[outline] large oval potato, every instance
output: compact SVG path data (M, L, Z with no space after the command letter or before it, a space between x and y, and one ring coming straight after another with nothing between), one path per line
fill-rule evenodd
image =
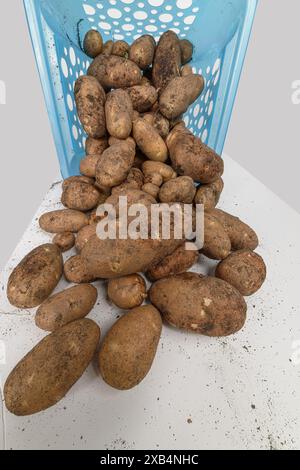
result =
M122 143L115 144L106 150L105 150L99 159L96 170L96 181L100 188L106 189L114 187L119 185L126 180L130 170L134 163L135 153L135 148L129 141L125 141Z
M170 120L175 119L183 114L188 110L189 106L197 100L203 91L205 83L202 76L193 74L174 78L166 87L161 94L159 99L160 111L164 116Z
M7 378L4 388L4 398L7 409L12 413L18 416L28 416L46 410L59 402L83 374L93 358L100 339L100 329L92 320L82 319L67 325L46 337L28 354L23 358Z
M91 137L97 139L102 138L106 133L106 128L104 106L106 98L105 92L99 82L94 77L82 76L77 79L74 90L78 116L86 133Z
M147 290L145 281L143 277L138 274L131 274L133 275L125 276L120 278L114 279L110 279L108 283L108 298L118 307L122 309L127 310L135 308L141 306L147 297Z
M197 250L187 250L184 244L178 248L171 254L165 257L161 262L154 266L147 272L147 276L149 280L153 282L169 276L182 273L188 271L197 261L199 257L199 254Z
M133 136L137 144L140 149L150 160L154 161L163 162L167 161L168 157L168 150L166 145L164 141L155 128L149 124L143 119L136 119L133 124Z
M145 85L140 85L128 88L127 93L128 91L134 109L140 113L143 113L151 109L153 105L157 102L158 94L156 90L153 86Z
M36 307L46 300L53 291L62 277L63 267L63 258L60 250L55 244L46 244L36 248L25 257L13 271L9 277L7 289L7 297L11 304L19 308L32 308Z
M192 179L192 178L185 176L172 179L163 184L160 190L159 194L159 198L162 203L181 202L187 204L192 204L196 193L196 188Z
M202 249L202 253L206 256L211 259L218 260L222 260L228 257L231 251L231 244L230 239L222 224L215 218L209 213L205 213L204 218L204 245Z
M218 337L231 335L239 331L244 325L246 320L247 306L241 294L233 287L222 280L211 277L206 277L193 273L185 273L157 281L150 290L150 300L158 309L162 314L164 319L170 324L178 328L199 333L207 336Z
M180 175L189 176L196 182L206 184L214 182L222 176L224 169L224 163L221 157L215 152L203 143L181 124L175 127L169 135L166 141L170 154L171 161L176 172Z
M95 208L99 204L100 200L100 193L95 186L83 182L74 182L67 186L67 187L63 192L61 200L63 205L69 209L81 211L86 212Z
M39 220L39 224L42 229L47 232L56 234L61 233L70 232L75 233L85 226L89 224L89 220L87 215L79 211L66 209L62 210L52 211L48 213L42 215Z
M131 46L129 52L129 59L138 65L140 69L144 70L151 66L153 62L156 47L156 43L153 37L149 35L143 35L135 40Z
M132 129L133 109L133 105L129 95L126 91L121 89L116 89L118 90L114 90L108 94L105 106L107 129L110 135L118 139L126 139L130 136Z
M258 237L254 230L245 223L238 218L219 209L210 210L210 214L218 220L222 224L230 239L233 251L245 249L249 249L253 251L258 247L259 243Z
M36 313L35 322L38 327L45 331L52 332L71 322L81 319L87 316L93 308L97 300L98 294L97 289L93 286L89 284L82 284L65 290L47 299L39 308Z
M96 78L105 89L130 87L135 85L139 85L142 79L142 73L139 67L133 61L118 56L101 54L93 61L88 70L88 75Z
M168 31L162 35L157 46L153 66L152 76L154 85L158 90L162 91L174 77L180 77L181 61L181 48L179 39L175 32L171 31Z
M99 355L99 366L101 375L107 384L119 390L129 390L140 384L149 372L152 366L157 351L162 329L162 322L161 317L157 309L150 305L139 307L131 311L122 317L112 328L104 339Z
M266 278L266 266L261 256L251 250L245 249L233 253L224 260L217 266L216 273L216 277L224 280L233 286L244 296L249 296L254 294L261 288Z

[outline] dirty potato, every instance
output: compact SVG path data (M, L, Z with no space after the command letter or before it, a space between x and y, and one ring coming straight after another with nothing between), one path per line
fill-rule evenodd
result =
M209 213L205 213L204 218L204 245L202 251L204 255L211 259L218 260L222 260L228 257L231 251L231 244L230 239L222 224L215 218Z
M99 139L94 139L90 137L87 138L85 146L85 150L87 155L101 155L105 149L106 150L108 147L108 141L106 136Z
M159 101L160 111L164 116L170 120L176 119L187 111L190 105L194 103L200 96L204 88L204 80L202 76L193 74L185 76L177 77L170 81L169 83L161 93Z
M104 106L106 98L105 92L99 82L93 76L81 76L76 80L74 91L77 110L79 119L86 133L91 137L95 139L99 139L105 136L106 132L106 128Z
M186 39L184 39L180 41L181 55L181 59L182 65L184 65L191 61L193 55L194 47L192 43L188 40Z
M108 94L105 106L106 121L107 125L107 129L110 135L118 139L127 139L130 135L132 130L133 108L132 102L129 95L126 91L121 89L117 89Z
M101 54L103 49L103 40L102 36L98 31L94 30L90 30L86 34L84 39L83 46L84 51L89 57L94 58Z
M88 75L96 78L103 87L104 89L108 90L112 88L124 88L139 85L142 79L142 73L139 67L135 63L128 59L113 55L107 55L101 54L93 61L88 70Z
M151 66L153 62L156 45L156 43L153 37L149 35L143 35L134 41L130 48L129 55L129 59L138 65L140 69L144 70Z
M160 136L157 130L149 124L143 119L139 119L133 122L133 136L137 144L140 149L149 159L154 161L163 162L167 161L168 157L168 150L166 145L164 141Z
M210 210L215 208L219 201L224 187L224 181L220 178L214 182L210 184L205 185L201 185L198 189L194 200L195 204L202 204L205 210Z
M172 79L180 76L181 62L181 48L179 39L175 32L171 31L168 31L162 35L157 46L153 66L152 78L155 88L161 91L165 88Z
M85 176L91 178L95 178L96 174L96 170L98 162L100 155L98 154L92 154L85 156L80 162L80 173Z
M75 210L86 212L95 208L99 204L100 198L100 194L96 187L92 185L81 182L74 182L69 185L63 192L62 197L62 202L64 206L70 209Z
M100 188L106 189L116 187L125 181L134 162L135 156L135 147L130 142L124 141L124 142L113 145L103 152L98 162L96 170L96 181Z
M113 45L112 49L111 54L125 58L128 58L129 52L129 46L127 42L123 40L117 40Z
M160 190L159 194L159 198L162 203L181 202L187 204L192 204L196 193L196 188L193 180L189 177L183 176L171 180L163 184Z
M189 270L197 261L199 257L199 254L197 250L187 250L184 244L178 248L171 254L166 257L159 263L147 272L147 276L150 281L154 282L163 278L171 276L177 274L183 273Z
M76 250L80 253L85 245L86 245L88 241L92 236L96 234L96 227L97 223L93 223L95 224L91 224L84 227L79 231L77 235L75 244Z
M102 53L103 55L110 56L112 53L113 48L114 44L115 43L111 40L109 40L104 43Z
M143 115L143 119L145 120L158 131L159 135L164 139L169 135L170 129L170 124L168 120L158 111L154 112L147 113Z
M89 223L88 217L84 213L74 210L67 209L63 210L52 211L44 214L40 217L39 222L40 227L46 232L55 234L69 232L76 233L83 227Z
M85 261L79 254L70 258L65 262L64 267L64 275L67 281L71 283L78 284L94 282L98 277L93 276L90 271L88 265Z
M108 298L118 307L122 309L127 310L135 308L141 306L147 297L147 292L145 280L144 281L143 277L137 274L127 276L116 279L109 280L108 285Z
M156 90L153 86L149 85L140 85L128 88L127 92L128 92L133 105L133 109L139 112L139 113L143 113L151 109L156 102L158 98L158 94Z
M59 247L59 248L63 253L68 251L74 247L75 243L75 237L73 233L71 232L63 232L65 233L60 233L56 235L53 239L53 243L57 246Z
M71 176L63 181L62 188L64 190L71 184L75 182L77 183L77 182L89 184L93 185L95 182L94 178L85 176Z

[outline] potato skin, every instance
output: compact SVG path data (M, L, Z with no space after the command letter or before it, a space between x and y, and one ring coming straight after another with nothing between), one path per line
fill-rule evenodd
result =
M231 251L231 244L230 239L224 228L222 224L209 213L205 213L204 218L204 245L202 251L204 255L211 259L218 260L222 260L228 257Z
M196 193L196 188L193 181L190 177L183 176L181 177L175 178L163 184L160 190L159 194L159 198L162 203L181 202L187 204L192 204Z
M16 307L25 309L36 307L46 300L56 287L62 276L63 268L63 261L60 249L55 244L46 244L36 248L27 255L12 272L9 278L7 288L7 296L10 303Z
M97 278L91 274L88 266L84 259L79 255L77 255L70 258L65 262L64 267L64 276L68 282L76 284L80 284L94 282Z
M161 37L156 50L153 66L152 78L155 88L161 91L164 89L173 78L180 76L181 62L181 53L180 42L177 35L172 31L168 31L161 36Z
M118 56L128 58L129 50L129 46L127 42L122 40L117 40L113 45L111 53Z
M100 339L100 329L92 320L84 319L69 324L51 334L45 338L28 354L23 358L7 378L4 388L4 396L7 409L12 413L18 416L28 416L46 410L60 401L83 374L93 358Z
M94 58L98 56L98 55L102 53L103 45L103 40L102 36L99 32L94 30L89 30L86 35L84 39L83 46L84 51L89 57Z
M218 220L223 226L229 237L231 241L232 249L235 251L245 249L249 249L253 251L258 247L259 243L258 237L254 230L238 218L223 211L218 209L214 209L209 213Z
M91 237L96 234L96 223L92 225L91 224L82 228L78 233L76 239L75 245L76 249L79 253L81 252L83 248Z
M250 296L257 292L263 284L266 278L267 273L266 266L261 256L250 250L245 249L233 253L224 260L217 266L216 273L216 277L224 280L233 286L244 296Z
M168 150L166 145L164 141L160 136L156 129L150 125L143 119L137 119L133 124L133 136L137 144L140 149L149 159L154 161L163 162L167 161L168 157Z
M86 212L95 208L99 204L100 198L100 194L96 187L92 185L81 182L74 182L69 185L64 191L61 199L64 206L72 210L76 210Z
M206 277L193 273L186 273L163 279L155 283L150 290L150 300L158 309L161 313L164 320L174 327L212 337L220 337L232 335L239 331L244 325L246 320L247 306L241 294L233 287L222 280L211 277Z
M169 135L166 141L170 154L171 161L176 172L180 175L189 176L196 182L207 184L214 182L221 177L224 171L224 163L221 157L206 145L202 143L200 139L195 137L190 131L180 124L175 127Z
M127 92L128 92L133 105L133 109L139 112L139 113L143 113L151 109L153 105L157 102L158 94L156 90L153 86L149 85L140 85L128 88Z
M144 70L151 66L153 62L155 52L156 44L154 38L150 35L144 35L134 41L130 48L129 53L129 59L138 65L140 69Z
M219 201L224 187L224 183L221 177L213 183L206 185L201 185L198 189L194 200L195 204L202 204L205 210L210 210L215 208Z
M73 233L71 232L64 232L66 233L61 233L56 235L53 239L53 243L57 246L58 246L62 253L66 252L73 248L75 244L75 237Z
M145 281L142 276L135 274L127 276L116 279L109 280L108 285L108 296L111 301L118 307L125 310L133 309L142 305L144 301L147 297L146 285Z
M119 194L125 190L129 189L142 190L142 188L144 184L144 176L142 172L142 171L137 168L131 168L127 177L127 178L120 186L113 188L112 193L112 195Z
M177 274L183 273L189 270L197 261L199 257L198 251L188 250L185 249L185 245L178 248L171 254L166 257L159 263L147 272L147 276L150 281L154 282L161 279Z
M87 155L101 155L106 148L108 148L108 140L106 136L99 139L94 139L90 137L88 137L86 141L85 150Z
M108 56L110 56L112 53L113 48L114 44L115 43L111 40L109 40L104 43L103 48L102 54Z
M140 84L142 77L141 71L135 63L127 59L118 56L102 54L95 58L95 59L88 69L88 75L96 78L101 85L107 90L114 88L124 88L134 86Z
M143 115L143 119L156 129L160 136L164 139L169 135L170 129L170 124L168 120L158 111L154 112L150 112Z
M106 150L101 156L98 162L96 172L96 181L100 188L106 189L115 187L125 181L134 162L135 154L135 147L128 142L124 141L123 143L115 144Z
M191 61L193 54L194 50L194 46L193 45L189 40L183 39L184 40L180 40L181 55L181 59L182 65L184 65Z
M80 162L80 173L86 177L95 178L96 174L96 170L97 166L100 156L99 154L89 154L91 155L86 155Z
M52 211L51 212L44 214L40 217L39 222L40 227L46 232L55 234L69 232L75 233L79 231L84 226L88 225L89 221L88 217L83 212L67 209L62 210Z
M100 374L108 385L119 390L129 390L135 387L141 383L149 372L152 366L157 351L162 329L162 322L161 317L157 309L150 305L139 307L131 311L122 317L112 328L104 339L99 355L99 364Z
M74 89L76 105L79 119L82 124L85 131L91 138L99 139L106 135L106 128L104 108L106 97L105 93L101 85L94 77L88 76L81 76L76 81Z
M94 178L85 176L71 176L63 181L62 187L63 191L71 184L75 182L85 183L88 184L93 185L95 182Z
M98 295L97 289L93 286L89 284L82 284L65 290L47 299L39 308L36 313L35 320L36 326L45 331L52 332L62 327L67 324L85 317L88 315L95 305Z
M107 125L107 129L110 135L119 139L126 139L130 136L132 129L133 107L130 97L126 91L121 89L117 89L108 94L105 106L106 121Z
M161 94L159 99L160 111L164 116L170 120L175 119L183 114L188 110L189 106L197 100L203 91L205 83L203 77L199 75L191 74L190 75L174 78L165 88Z

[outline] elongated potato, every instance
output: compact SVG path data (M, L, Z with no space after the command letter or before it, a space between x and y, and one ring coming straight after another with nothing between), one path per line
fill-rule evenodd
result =
M153 86L146 85L142 86L142 85L132 87L128 88L127 93L128 91L134 109L140 113L143 113L151 109L156 102L158 98L158 94L156 90Z
M96 187L92 185L81 182L72 182L64 191L61 200L64 206L70 209L75 210L86 212L95 208L99 204L100 198L100 194Z
M106 135L106 128L104 106L106 98L105 92L99 82L94 77L88 76L82 76L77 79L74 90L78 116L86 133L92 138L99 139Z
M106 148L108 148L108 140L106 136L99 139L94 139L90 137L87 138L85 146L85 150L87 155L101 155Z
M139 85L142 79L142 73L138 66L130 60L117 56L111 55L107 56L102 54L95 58L95 59L88 69L88 75L96 78L101 85L107 90L113 88L124 88Z
M196 193L196 188L192 179L192 178L184 176L172 179L162 185L159 194L159 198L162 203L181 202L187 204L192 204Z
M106 189L115 187L125 181L134 162L135 154L135 148L129 141L123 141L125 142L113 145L102 154L98 162L96 170L96 181L100 188Z
M181 61L181 51L180 42L177 35L172 31L168 31L161 36L161 37L156 50L153 66L152 76L154 85L158 90L162 91L174 77L180 77Z
M224 163L221 157L215 152L203 143L181 124L175 127L169 135L166 141L169 151L173 167L179 175L189 176L196 182L200 182L204 184L212 183L222 176L224 169Z
M243 222L238 218L223 211L218 209L214 209L209 213L218 220L222 224L230 239L233 251L245 249L249 249L253 251L258 247L259 241L257 235L253 229Z
M59 248L63 253L68 251L74 247L75 243L75 237L73 233L71 232L66 232L58 234L53 238L53 242L56 246L60 247Z
M46 244L36 248L25 257L13 271L9 277L7 289L7 296L10 303L15 306L23 309L36 307L46 300L53 291L62 277L63 267L63 261L60 249L55 244Z
M216 272L216 277L222 279L232 285L244 296L250 296L257 292L263 284L266 278L266 266L261 256L248 249L244 249L233 253L218 265Z
M204 220L204 245L202 250L203 254L209 258L217 260L222 260L228 257L231 251L231 244L230 239L223 226L220 222L209 213L205 213Z
M85 317L91 312L97 300L98 294L97 289L93 286L89 284L82 284L65 290L49 298L40 306L36 313L35 320L36 326L45 331L52 332L62 327L67 324Z
M40 227L46 232L55 234L69 232L75 233L85 226L89 224L89 220L87 216L83 212L67 209L62 210L52 211L51 212L44 214L40 217L39 222Z
M185 245L178 247L172 254L167 256L159 263L146 273L149 280L153 282L172 275L183 273L189 270L197 261L199 257L198 251L186 250Z
M246 320L247 306L241 294L233 287L222 280L211 277L206 277L193 273L186 273L163 279L155 283L150 290L150 300L158 309L161 313L165 321L174 327L202 334L202 335L214 337L221 337L234 334L240 330L244 325Z
M194 200L195 204L202 204L205 210L210 210L215 208L219 201L224 187L224 181L220 178L214 182L210 184L205 185L201 185L198 189Z
M163 162L167 161L168 157L168 150L166 145L164 141L160 136L156 129L150 125L143 119L139 119L133 122L133 136L137 144L140 149L149 159L154 161Z
M128 390L133 388L142 382L151 369L157 351L162 329L162 322L161 317L157 309L150 305L139 307L131 311L122 317L112 328L104 339L99 355L99 367L101 375L107 384L119 390Z
M85 226L78 233L76 239L75 245L76 249L79 253L81 252L83 248L91 237L96 234L96 223Z
M105 106L107 129L110 135L119 139L127 139L130 135L132 130L133 108L132 102L129 95L126 91L121 89L117 89L108 94Z
M153 62L156 45L156 43L153 37L149 35L143 35L134 41L130 48L129 55L129 59L138 65L140 69L144 70L151 66Z
M122 309L127 310L135 308L141 306L147 297L147 290L145 281L142 276L136 274L131 275L115 279L110 279L108 283L108 298L118 307Z
M205 83L203 77L199 75L193 74L174 78L165 88L161 94L159 101L160 111L164 116L170 120L176 119L187 111L190 105L194 103L200 96L204 88Z
M23 358L7 378L4 388L4 398L7 409L12 413L18 416L26 416L41 412L51 407L60 401L83 374L93 358L100 339L100 329L92 320L82 319L65 326L46 337L28 354Z
M79 254L70 258L65 262L64 267L64 274L67 281L71 283L78 284L94 282L98 278L90 273L88 264L85 261Z

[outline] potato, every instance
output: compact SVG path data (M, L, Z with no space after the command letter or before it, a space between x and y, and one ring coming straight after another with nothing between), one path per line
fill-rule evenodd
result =
M198 189L194 200L195 204L202 204L205 210L210 210L215 208L219 201L222 192L224 187L224 183L221 177L213 183L206 185L201 185Z
M186 65L183 66L181 70L181 76L184 77L190 75L192 75L194 73L192 68L191 66L186 64Z
M113 45L111 54L122 57L128 58L129 52L129 46L127 42L122 40L117 40Z
M160 136L164 139L169 135L170 129L170 124L168 120L158 111L154 112L148 113L143 116L144 121L145 120L157 130Z
M93 185L95 182L94 178L85 176L71 176L63 181L62 188L64 190L71 184L75 182L85 183L88 184Z
M223 226L220 222L209 213L205 213L204 218L204 245L202 250L203 254L209 258L216 260L222 260L228 257L231 251L231 244L230 239Z
M97 278L91 274L88 266L84 259L79 255L70 258L65 262L64 267L64 273L65 277L68 282L76 284L89 283L95 281Z
M112 387L121 390L129 390L140 384L149 372L152 366L157 351L162 329L162 321L159 313L151 304L143 307L139 307L131 311L122 317L112 328L104 339L99 355L99 367L101 375L106 383Z
M189 176L196 182L207 184L214 182L222 176L224 169L224 163L219 155L203 143L181 124L175 127L169 135L166 141L170 154L171 161L176 172L180 175Z
M64 206L70 209L75 210L86 212L95 208L99 204L100 198L100 193L95 186L81 182L74 182L69 185L64 191L62 195L62 202Z
M244 249L233 253L218 265L216 271L216 277L224 280L233 286L244 296L249 296L257 292L261 287L265 281L267 272L266 271L266 266L261 256L248 249Z
M68 251L74 247L75 243L75 237L73 233L71 232L66 232L64 233L60 233L56 235L53 239L53 243L57 246L59 247L59 248L63 253Z
M143 153L151 160L156 161L163 162L167 161L168 157L168 150L166 145L164 141L160 136L156 129L150 125L143 119L139 119L133 122L133 136L138 146Z
M100 188L106 189L115 187L125 181L134 162L135 154L135 147L129 142L125 142L116 144L104 151L98 162L96 172L96 181Z
M105 136L106 132L106 128L104 106L106 98L105 92L99 82L93 76L81 76L76 81L74 89L76 105L79 119L86 133L91 137L95 139L99 139Z
M113 48L114 44L115 43L111 40L109 40L104 43L103 48L102 54L108 56L110 56L112 53Z
M153 66L152 78L155 88L161 91L165 88L172 79L180 76L181 62L181 51L180 42L177 35L172 31L168 31L161 36L161 37L156 50Z
M178 248L171 254L166 257L159 263L146 273L149 280L153 282L172 275L183 273L189 270L197 261L199 257L199 254L197 250L186 250L185 244Z
M206 336L217 337L229 336L239 331L244 325L246 320L247 306L241 294L233 287L222 280L211 277L206 277L193 273L185 273L160 280L154 284L150 290L150 297L151 301L158 309L162 314L164 320L174 327L202 334Z
M218 209L214 209L209 213L218 220L223 226L229 237L231 241L232 249L235 251L245 249L249 249L253 251L258 247L259 241L257 236L253 229L243 222L238 218Z
M132 189L137 190L142 190L142 188L144 184L144 176L142 172L137 168L131 168L127 178L121 185L116 187L112 189L112 195L121 194L124 190L128 190Z
M90 137L87 138L85 148L87 156L88 155L101 155L106 148L108 148L108 141L106 136L99 139L94 139Z
M96 78L101 85L107 90L114 88L124 88L139 85L141 81L142 75L141 71L135 63L127 59L112 55L109 56L101 54L93 61L88 70L88 75Z
M83 227L89 223L88 216L82 213L83 212L68 209L62 210L52 211L48 213L42 215L39 220L39 224L42 229L47 232L56 234L61 233L69 232L76 233Z
M192 43L188 40L184 39L180 41L181 55L181 61L183 65L184 65L191 61L193 55L194 47Z
M140 69L144 70L151 66L153 62L156 45L156 43L153 37L149 35L143 35L134 41L130 48L129 55L129 59L138 65Z
M107 125L107 129L111 136L115 137L119 139L127 139L130 135L132 130L133 108L131 100L127 92L121 89L117 89L108 94L105 106L106 121Z
M161 162L147 161L145 162L144 162L142 166L142 170L145 176L146 177L157 174L162 176L164 182L168 181L177 176L172 167Z
M147 193L152 196L155 200L157 200L160 188L158 187L160 186L155 185L152 183L145 183L142 188L143 192Z
M173 78L165 88L160 95L159 104L162 115L171 120L180 116L186 112L191 104L197 100L203 91L205 83L203 77L199 75L190 74L190 75Z
M88 155L83 158L80 162L80 173L86 177L95 178L96 174L96 170L97 166L100 156L99 154L96 154L92 155Z
M8 280L7 295L9 302L15 307L24 309L36 307L46 300L56 287L62 276L63 268L63 261L60 249L55 244L46 244L36 248L27 255L12 272Z
M169 180L168 182L164 183L160 190L159 194L159 198L162 203L181 202L187 204L192 204L196 193L196 188L193 181L190 177L183 176L173 179Z
M108 296L111 301L119 308L127 310L135 308L141 306L147 297L147 290L145 280L141 276L137 274L127 276L116 279L109 280L108 285Z
M156 90L153 86L149 85L140 85L128 88L127 92L128 92L133 105L134 110L138 111L139 113L143 113L147 111L152 108L152 107L156 102L158 98L158 94Z
M7 409L12 413L18 416L28 416L46 410L60 401L83 374L93 358L100 339L100 329L92 320L82 319L67 325L46 337L28 354L23 358L7 378L4 388L4 398Z
M89 314L95 305L98 295L97 289L93 286L89 284L83 284L65 290L51 297L42 304L36 312L35 321L37 327L45 331L52 332L62 327L67 324L85 317Z
M84 51L89 57L94 58L101 54L103 49L103 39L101 35L98 31L94 30L89 30L86 35L84 39L83 46Z
M75 245L76 249L79 253L81 252L83 248L91 237L96 234L96 223L93 223L95 224L85 226L78 232Z

